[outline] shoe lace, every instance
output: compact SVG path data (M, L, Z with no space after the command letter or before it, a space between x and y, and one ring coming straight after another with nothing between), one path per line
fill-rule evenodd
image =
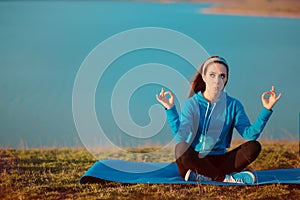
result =
M244 183L243 179L239 178L234 178L234 177L230 175L226 181L226 182L237 183Z
M211 181L212 179L201 174L197 174L196 176L196 180L200 182L201 181Z

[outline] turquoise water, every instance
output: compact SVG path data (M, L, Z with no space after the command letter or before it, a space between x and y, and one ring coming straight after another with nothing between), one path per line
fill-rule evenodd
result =
M170 4L150 3L94 1L41 1L0 1L0 146L20 147L24 145L30 147L57 146L74 146L81 145L73 120L72 109L72 94L74 81L81 64L88 54L101 42L113 35L133 28L150 27L161 27L175 30L187 35L195 40L205 48L209 54L216 54L224 56L230 64L230 79L226 90L232 96L236 97L242 102L251 121L255 120L261 108L260 96L264 90L269 90L273 84L278 91L284 93L281 101L275 106L273 114L261 138L266 139L275 139L298 140L298 118L300 110L299 101L300 96L299 87L300 27L300 19L275 18L267 17L242 17L218 15L204 15L199 12L201 8L209 6L204 4L196 4L174 3ZM130 138L122 133L113 120L110 108L110 99L114 85L124 73L139 64L153 62L167 64L177 69L188 78L194 73L187 62L169 53L156 50L141 50L121 57L111 65L99 83L96 95L96 109L99 122L105 131L111 133L110 138L114 143L131 144ZM155 102L154 94L160 90L161 85L149 84L136 91L132 97L129 108L134 121L143 126L149 124L148 110ZM171 136L167 123L163 130L155 137L141 142L143 143L164 143L169 141ZM168 80L173 78L165 76Z

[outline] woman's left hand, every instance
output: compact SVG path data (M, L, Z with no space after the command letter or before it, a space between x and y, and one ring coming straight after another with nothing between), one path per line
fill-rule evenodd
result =
M263 93L261 99L262 97L262 102L264 107L269 110L271 110L278 100L281 98L282 94L280 93L278 96L276 95L274 86L272 86L271 90L267 92L265 92ZM270 95L267 97L265 96Z

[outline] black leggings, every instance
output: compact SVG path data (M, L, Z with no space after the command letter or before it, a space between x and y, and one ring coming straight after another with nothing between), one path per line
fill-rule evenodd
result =
M184 177L187 171L190 169L195 172L211 178L216 181L223 181L226 174L230 174L236 172L240 172L257 158L261 150L261 146L259 142L255 141L249 141L244 143L238 147L230 151L220 155L208 155L202 158L199 158L198 154L188 143L182 142L177 144L175 150L176 161L180 175Z

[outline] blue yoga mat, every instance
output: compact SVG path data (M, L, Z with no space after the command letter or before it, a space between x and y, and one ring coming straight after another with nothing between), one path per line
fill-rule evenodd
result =
M104 181L108 181L124 183L135 184L199 184L199 182L192 181L186 182L179 174L177 168L176 163L157 162L134 162L119 160L100 160L90 167L80 179L80 184L95 183ZM268 170L264 170L252 171L256 176L258 182L253 185L274 184L278 183L285 184L300 184L300 168L294 169L284 169ZM210 181L205 182L201 182L200 184L223 185L239 185L241 184L226 183L222 182Z

